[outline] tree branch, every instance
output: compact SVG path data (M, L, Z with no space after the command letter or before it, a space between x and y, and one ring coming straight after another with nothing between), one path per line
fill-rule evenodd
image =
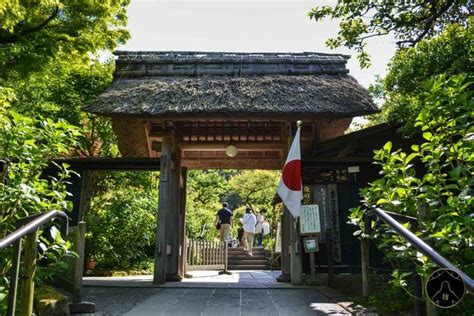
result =
M56 18L59 12L59 6L56 6L53 13L45 20L37 26L23 30L23 31L19 32L19 34L14 34L7 36L0 37L0 44L11 44L16 42L23 36L36 32L40 31L46 27L50 22Z
M448 2L442 7L437 11L433 9L432 10L433 14L424 22L424 27L422 32L414 39L399 41L398 40L397 45L409 44L413 46L424 38L432 28L435 21L443 14L447 12L452 5L456 4L460 0L454 0ZM423 21L418 21L421 22Z

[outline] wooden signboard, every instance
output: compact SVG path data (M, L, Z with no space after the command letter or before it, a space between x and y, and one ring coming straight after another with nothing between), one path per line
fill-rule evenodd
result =
M319 252L319 241L317 236L312 236L314 237L308 237L303 239L304 248L306 253L310 253Z
M300 235L312 235L321 233L321 227L319 211L319 206L316 204L309 205L301 205L300 224Z
M326 243L326 230L330 228L333 245L334 257L335 262L340 262L342 254L340 235L339 213L337 185L331 184L327 185L313 185L313 203L319 205L321 226L321 232L319 241L322 245Z

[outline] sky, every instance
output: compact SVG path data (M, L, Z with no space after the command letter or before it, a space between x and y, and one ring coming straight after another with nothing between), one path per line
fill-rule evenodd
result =
M332 20L317 22L310 20L306 13L314 6L331 4L336 1L299 0L132 0L128 8L129 28L132 37L126 44L119 47L119 50L189 51L232 52L320 52L349 54L353 56L348 63L349 72L366 88L375 81L375 75L384 75L387 64L395 49L394 39L389 37L373 38L368 44L368 51L372 57L372 68L361 70L355 56L355 52L344 48L333 50L326 47L325 40L338 34L338 21Z

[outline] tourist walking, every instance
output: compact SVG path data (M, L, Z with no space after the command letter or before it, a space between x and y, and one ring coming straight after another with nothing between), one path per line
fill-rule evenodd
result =
M253 213L251 208L247 206L246 211L242 219L242 221L244 232L243 238L244 244L244 248L250 256L252 256L252 252L253 240L255 229L256 221L257 223L256 217Z
M228 240L230 236L230 228L231 230L233 211L228 208L228 204L225 202L222 203L222 208L217 212L216 219L216 227L220 226L219 231L220 229L220 240L223 241L228 241Z
M256 232L255 232L257 236L257 245L258 247L262 247L263 235L263 224L265 221L264 214L266 210L264 209L262 209L258 215L256 217L257 222L256 227Z
M238 242L238 247L244 247L243 238L244 230L242 226L242 222L241 224L240 222L239 227L237 230L238 241L239 243Z

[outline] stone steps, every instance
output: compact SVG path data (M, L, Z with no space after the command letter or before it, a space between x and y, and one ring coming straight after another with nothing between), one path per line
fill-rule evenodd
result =
M247 260L245 259L256 260L267 260L267 257L265 256L259 256L255 255L251 256L247 255L240 255L238 256L230 256L229 255L228 260L243 261Z
M240 265L228 265L228 270L271 270L270 266L268 265L242 265L238 264Z
M252 256L249 256L245 250L241 247L234 248L228 248L228 270L270 270L270 266L268 260L268 252L263 248L252 248Z
M264 259L253 259L253 257L250 258L241 260L229 259L228 260L228 265L240 265L238 264L245 265L266 265L268 262L268 260Z

